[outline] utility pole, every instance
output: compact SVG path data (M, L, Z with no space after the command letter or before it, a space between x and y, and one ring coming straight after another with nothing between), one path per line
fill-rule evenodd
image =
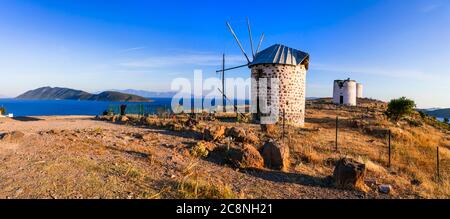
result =
M222 71L222 100L223 108L223 112L226 112L226 107L225 86L225 81L224 77L225 73L225 54L223 54Z

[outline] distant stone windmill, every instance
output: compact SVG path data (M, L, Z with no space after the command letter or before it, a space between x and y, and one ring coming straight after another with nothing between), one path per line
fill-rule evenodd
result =
M255 112L254 117L257 121L261 121L262 112L260 108L261 105L260 100L261 92L267 92L266 104L279 110L279 115L285 119L286 124L297 126L303 126L305 116L305 91L306 75L309 65L309 54L295 49L290 48L280 44L273 45L259 52L265 33L262 34L256 51L254 51L253 43L249 19L247 18L248 29L252 53L252 61L248 56L230 24L227 22L228 28L235 39L240 49L247 61L247 64L225 69L224 63L221 70L216 71L222 73L222 78L224 78L224 72L235 69L247 66L251 69L252 85L251 84L252 94L252 108ZM270 83L267 84L268 88L261 88L259 82L261 78L266 78L269 80L273 78L278 79L278 93L272 95L271 90Z

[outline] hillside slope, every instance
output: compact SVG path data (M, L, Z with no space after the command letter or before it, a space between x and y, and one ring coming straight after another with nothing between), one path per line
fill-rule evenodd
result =
M225 115L216 115L216 119L199 119L195 126L183 126L186 116L158 118L154 115L146 118L129 116L127 122L120 122L120 117L99 117L106 120L94 120L90 117L40 117L33 121L25 121L6 119L2 120L2 132L20 131L25 135L0 140L0 198L212 198L329 198L333 199L358 198L450 198L450 133L447 126L442 126L430 117L423 118L417 113L397 123L390 122L382 115L387 103L361 98L357 107L334 106L329 98L307 101L305 128L287 127L284 141L289 147L290 167L284 172L264 168L258 169L247 169L237 168L229 165L220 150L214 149L204 158L192 155L193 147L202 140L206 128L219 127L242 127L246 133L253 132L262 140L267 139L259 125L235 121L232 113ZM337 189L329 180L337 160L343 156L352 157L365 164L367 169L365 181L369 189L366 193L354 190ZM225 138L212 143L218 148L240 147L238 140ZM387 132L390 128L392 132L392 165L388 166ZM436 176L436 146L440 146L440 180ZM384 184L391 185L394 191L389 195L379 192L378 187ZM339 115L339 134L337 151L335 147L335 117ZM275 137L281 137L281 124Z
M99 94L93 94L79 90L71 89L67 88L53 87L42 87L37 89L28 91L16 97L16 99L23 99L46 100L84 100L107 101L130 102L149 102L150 100L146 98L135 95L122 93L113 91L106 91Z

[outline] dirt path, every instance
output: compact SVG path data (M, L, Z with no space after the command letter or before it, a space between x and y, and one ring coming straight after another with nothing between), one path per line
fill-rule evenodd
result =
M229 186L234 193L246 198L372 198L373 194L364 194L359 192L334 189L323 184L324 177L313 176L299 172L285 173L267 170L255 171L240 171L211 161L190 157L187 148L198 140L179 133L168 131L114 124L84 116L61 116L59 117L42 117L11 119L3 119L0 124L0 133L4 132L19 131L25 134L22 138L0 142L0 198L181 198L178 184L189 174L210 184L219 187Z

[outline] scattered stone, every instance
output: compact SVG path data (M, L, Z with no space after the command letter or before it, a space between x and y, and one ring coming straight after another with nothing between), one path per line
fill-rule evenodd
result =
M119 120L120 118L120 122L124 122L122 123L129 121L129 118L126 116L120 116Z
M379 186L379 192L385 194L390 194L392 191L392 186L387 184L383 184Z
M57 131L52 129L48 131L47 130L47 134L53 134L51 135L57 134Z
M214 151L217 147L217 145L215 143L211 142L206 142L205 140L204 144L206 149L210 152Z
M162 127L166 127L170 130L175 131L181 131L183 130L183 126L179 123L175 122L170 122L166 124L162 122L161 121L161 125Z
M144 135L140 133L133 133L132 136L137 139L143 140L144 139Z
M205 140L210 141L217 141L223 139L225 135L225 127L223 126L217 126L219 127L207 128L206 128L204 132L204 136Z
M255 168L263 168L264 166L264 160L258 150L253 146L248 144L244 144L242 150L242 160L240 161L241 167L250 168L248 167Z
M335 158L331 157L329 158L328 158L324 160L324 164L327 166L335 166L337 162L337 160Z
M185 122L185 126L190 127L194 127L198 125L199 123L200 122L196 119L192 117L189 117L187 121Z
M155 120L155 118L148 116L146 117L142 117L141 122L143 125L154 126L156 126L157 120Z
M265 143L262 148L262 155L266 167L279 170L286 171L288 170L290 163L289 154L289 150L288 146L280 142L274 140L270 140L266 142Z
M270 136L274 137L276 135L277 127L275 124L261 124L261 131L265 133Z
M260 143L260 139L255 133L251 132L247 132L247 134L244 141L246 143L255 144L253 145L258 145Z
M230 127L225 130L225 134L227 137L231 137L237 141L240 142L244 143L248 143L256 145L259 143L259 139L257 135L252 132L248 131L247 133L244 128L238 127Z
M417 186L421 185L423 183L421 181L417 179L413 179L412 181L411 179L411 184Z
M111 122L115 123L118 119L118 116L115 115L111 117Z
M365 181L366 185L368 185L372 187L378 185L378 183L376 179L369 179Z
M353 159L349 158L341 158L337 163L334 170L333 176L336 188L351 189L355 188L362 191L366 192L368 189L364 182L364 178L366 174L366 168L365 164L357 162Z
M227 128L225 133L227 137L231 137L235 139L236 141L243 142L243 141L245 137L245 130L243 128L237 127L229 127L231 128Z
M19 131L13 131L11 132L0 134L0 139L3 140L10 141L14 141L19 140L23 138L25 134L23 132Z

